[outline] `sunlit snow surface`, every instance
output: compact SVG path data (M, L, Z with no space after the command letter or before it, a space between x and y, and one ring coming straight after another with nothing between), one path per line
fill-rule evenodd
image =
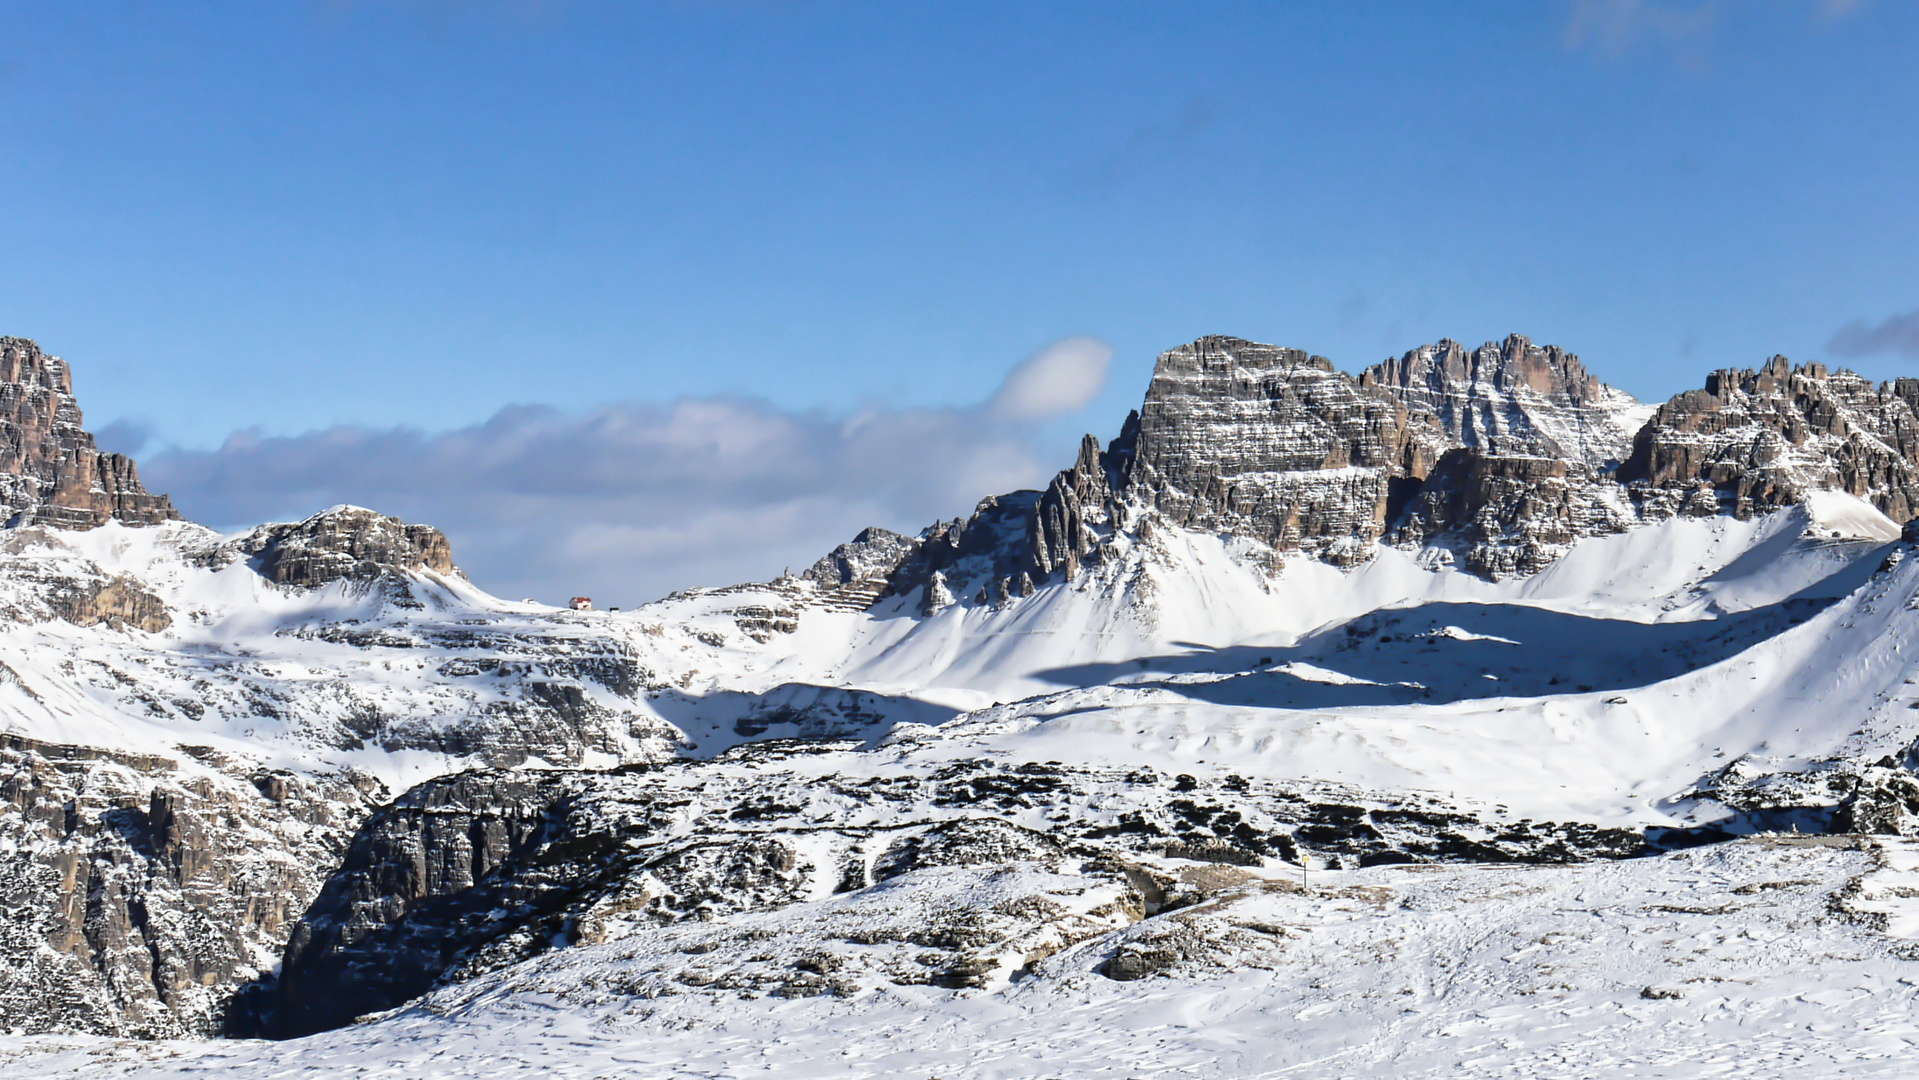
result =
M891 987L852 998L748 998L689 990L662 994L659 973L807 946L859 895L559 952L441 993L376 1021L289 1043L135 1043L46 1037L0 1041L0 1068L19 1076L406 1077L1164 1077L1701 1077L1910 1076L1919 1030L1919 964L1833 897L1853 881L1914 860L1904 844L1790 836L1753 839L1651 859L1557 867L1425 866L1314 874L1304 890L1293 875L1264 873L1184 919L1255 929L1218 967L1123 983L1093 973L1089 950L1061 952L1008 988L983 992ZM702 941L758 923L776 932L772 942L702 952ZM1909 923L1919 901L1880 899L1896 923Z
M1055 583L1002 609L964 604L922 618L914 594L854 612L818 602L807 587L779 584L697 592L618 613L582 613L498 600L457 578L419 577L416 608L397 608L341 582L313 593L278 591L241 564L206 570L179 554L209 540L194 526L67 533L9 558L36 573L124 574L164 599L177 616L161 635L30 619L0 635L0 729L42 740L165 754L189 743L291 769L363 768L398 789L463 764L443 753L353 745L356 717L374 715L400 733L489 724L516 685L484 662L514 648L546 665L582 652L631 658L650 689L622 695L585 680L586 700L618 721L577 764L716 754L751 738L857 734L933 758L982 754L1333 781L1375 788L1432 790L1526 814L1625 825L1667 824L1696 814L1670 800L1703 775L1736 762L1769 772L1840 754L1896 753L1916 734L1907 653L1919 647L1919 613L1910 609L1919 562L1885 566L1897 530L1866 503L1830 492L1812 504L1751 521L1680 519L1578 544L1567 557L1533 578L1495 582L1426 567L1390 548L1354 572L1293 558L1271 573L1244 542L1166 529L1071 583ZM828 733L796 720L826 695L846 718ZM743 633L751 612L790 616L792 632Z
M469 715L497 690L444 675L465 654L433 635L477 624L544 643L618 643L655 677L645 694L594 699L672 736L605 755L716 754L746 739L808 733L780 718L838 691L856 690L862 769L972 757L1125 765L1437 792L1459 804L1548 819L1639 826L1723 821L1727 808L1687 795L1709 773L1760 775L1903 752L1919 735L1919 569L1890 522L1856 499L1827 493L1807 506L1751 521L1681 519L1583 543L1540 575L1501 583L1432 569L1390 548L1351 573L1299 559L1270 564L1242 541L1165 530L1096 568L999 609L963 604L923 618L912 595L863 612L836 609L791 583L687 594L612 616L505 603L451 578L423 583L421 610L395 611L341 586L308 596L273 591L243 567L195 569L171 551L184 532L111 528L63 540L75 557L136 578L192 617L159 636L37 622L0 638L0 729L51 740L161 752L191 741L297 768L364 767L399 785L459 765L456 759L319 746L300 725L363 698L426 723ZM1918 1031L1919 854L1904 844L1771 835L1649 859L1559 867L1385 867L1312 874L1307 889L1276 859L1206 904L1152 919L1200 919L1234 945L1206 964L1128 983L1099 976L1092 945L1076 945L985 991L877 986L850 998L744 997L679 985L689 963L741 963L831 937L838 922L905 894L873 890L551 953L446 991L383 1019L291 1043L135 1043L0 1037L0 1072L8 1075L934 1077L1910 1076ZM192 721L138 704L109 672L138 670L154 685L313 685L285 693L312 708L271 723L237 709ZM403 646L317 644L302 628L344 622L416 636ZM792 632L747 633L749 608L791 614ZM922 901L972 883L929 878L912 883ZM747 706L773 709L751 730L735 721Z

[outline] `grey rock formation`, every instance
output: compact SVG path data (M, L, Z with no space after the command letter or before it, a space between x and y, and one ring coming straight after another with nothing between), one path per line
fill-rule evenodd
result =
M0 985L0 1014L11 1029L157 1038L217 1034L238 987L256 977L315 895L380 789L366 782L227 768L192 768L195 762L51 744L0 734L0 943L11 969Z
M1143 536L1159 521L1190 529L1248 537L1279 553L1300 552L1346 567L1368 560L1381 542L1430 552L1434 560L1489 576L1533 573L1554 561L1578 538L1620 531L1638 518L1613 474L1632 446L1637 401L1601 383L1571 354L1515 335L1471 350L1445 339L1349 377L1318 356L1229 337L1208 337L1161 354L1143 404L1105 450L1088 434L1076 462L1034 497L1024 492L985 501L969 520L935 525L906 546L894 533L859 572L894 595L922 588L922 609L933 610L931 573L940 572L942 590L963 582L976 605L1011 604L1047 580L1071 580L1122 532ZM854 542L810 572L845 579ZM1023 530L1008 530L1008 515L1030 506Z
M943 867L1080 866L1079 873L1117 885L1127 917L1078 927L1078 939L1196 899L1181 883L1145 871L1136 861L1143 852L1228 865L1310 850L1322 866L1428 861L1558 861L1645 853L1637 833L1547 824L1489 825L1431 799L1357 803L1305 786L1161 776L1155 772L972 761L900 769L878 779L781 766L802 747L759 744L720 760L600 772L471 773L424 783L372 817L290 940L278 980L264 980L249 997L252 1031L284 1036L308 1034L551 950L872 888L906 875ZM1074 925L1057 906L970 908L962 895L937 919L896 934L869 920L863 933L916 948L916 958L888 979L948 986L978 985L989 969L981 958L1018 928ZM755 975L751 987L783 993L836 992L802 965ZM1045 834L1025 826L1037 814L1054 823Z
M24 338L0 337L0 507L10 525L42 524L63 528L92 528L114 519L136 525L180 519L165 495L151 495L142 486L133 460L123 455L102 453L82 426L82 416L73 395L70 370L59 358L43 354L35 342Z
M1056 476L1040 499L1028 537L1032 554L1030 570L1022 575L1028 593L1033 579L1044 580L1057 569L1069 581L1077 574L1081 563L1096 551L1103 537L1110 534L1117 511L1114 498L1129 472L1137 431L1137 414L1132 415L1122 436L1104 453L1094 435L1085 435L1076 465Z
M59 617L80 626L104 624L117 628L132 627L151 633L164 632L172 623L172 616L164 602L131 579L122 577L103 581L62 583L65 587L53 590L48 598L49 607Z
M1698 492L1707 492L1740 518L1801 502L1812 490L1837 489L1866 499L1898 523L1919 514L1919 379L1901 379L1877 385L1849 371L1831 372L1821 363L1793 366L1783 357L1775 357L1760 370L1730 370L1711 373L1703 389L1684 392L1661 406L1638 434L1630 456L1619 470L1619 479L1633 487L1635 498L1662 510Z
M235 542L235 549L248 557L257 571L275 583L306 588L320 587L339 580L371 581L394 571L429 571L444 575L458 574L446 536L430 526L407 523L360 507L336 506L296 523L262 525Z
M1490 342L1471 352L1449 338L1363 370L1358 379L1362 388L1401 402L1414 412L1433 416L1450 444L1495 456L1548 457L1603 468L1615 465L1627 455L1634 433L1619 415L1637 404L1630 396L1601 384L1573 355L1556 346L1538 346L1516 333L1500 343Z
M1282 551L1300 550L1343 566L1365 561L1386 527L1393 478L1424 479L1446 446L1437 423L1386 397L1368 393L1324 358L1233 338L1209 337L1161 355L1141 410L1137 450L1125 494L1174 524L1193 529L1247 534Z
M73 551L56 531L41 527L27 527L0 533L0 619L33 624L60 618L79 626L103 625L116 630L132 628L155 634L172 626L173 614L166 602L135 578L113 573Z
M840 545L809 568L801 577L825 589L835 589L852 583L885 580L917 546L916 539L876 527L862 530L850 543Z

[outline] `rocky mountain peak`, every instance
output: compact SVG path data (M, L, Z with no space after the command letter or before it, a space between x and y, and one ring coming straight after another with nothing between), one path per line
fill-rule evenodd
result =
M1578 357L1556 346L1536 346L1526 337L1514 333L1500 343L1488 342L1471 351L1449 338L1372 366L1358 376L1361 388L1401 401L1414 411L1433 415L1454 444L1493 453L1559 457L1604 467L1626 456L1634 431L1622 416L1638 403L1625 393L1606 386L1584 368Z
M73 394L70 370L60 358L44 354L34 340L0 336L0 509L10 525L48 525L65 528L90 529L111 520L140 525L180 519L167 497L146 492L131 457L101 452L83 427L81 413Z
M1093 434L1083 438L1077 460L1042 491L988 499L969 521L938 525L910 543L890 534L844 546L807 574L826 589L860 578L895 594L928 584L931 572L985 604L1009 603L1050 579L1072 579L1122 533L1150 531L1154 523L1251 538L1278 553L1298 552L1346 567L1367 561L1381 542L1434 551L1437 560L1491 576L1536 572L1580 536L1614 531L1627 525L1611 472L1628 453L1642 409L1631 396L1600 383L1572 353L1516 335L1471 350L1448 338L1349 376L1322 356L1227 336L1206 336L1160 355L1141 407L1103 450Z
M261 525L237 541L237 550L250 558L255 569L274 583L314 589L339 580L371 581L393 571L414 572L425 570L445 575L457 574L446 535L428 525L412 524L360 507L338 505L299 522Z
M986 605L1012 604L1050 580L1071 580L1161 524L1251 539L1276 554L1297 553L1347 567L1372 559L1381 543L1412 552L1429 565L1454 567L1491 578L1537 573L1581 540L1677 515L1754 514L1804 501L1812 491L1838 490L1862 497L1897 523L1919 517L1919 378L1877 385L1853 373L1774 357L1756 370L1723 370L1655 409L1598 380L1573 353L1515 334L1471 349L1448 337L1348 376L1322 356L1233 337L1209 335L1161 354L1141 407L1106 448L1088 434L1074 463L1040 492L1017 492L983 501L971 519L940 524L914 538L867 534L811 571L823 589L862 579L872 597L912 592L940 574L940 590Z
M1692 500L1701 512L1717 512L1721 503L1742 518L1777 507L1802 502L1811 490L1837 489L1864 498L1897 523L1919 516L1919 380L1903 378L1879 385L1849 370L1832 371L1816 362L1796 366L1780 355L1756 369L1728 369L1710 373L1702 388L1681 393L1659 407L1635 439L1631 453L1619 470L1619 479L1647 492L1695 491L1712 496Z
M1305 352L1225 337L1207 337L1161 354L1143 404L1127 495L1180 526L1247 534L1283 550L1306 550L1334 561L1358 561L1386 524L1388 480L1396 475L1424 477L1443 449L1443 433L1435 422L1415 416L1403 403L1363 391L1356 379L1337 371L1328 360Z

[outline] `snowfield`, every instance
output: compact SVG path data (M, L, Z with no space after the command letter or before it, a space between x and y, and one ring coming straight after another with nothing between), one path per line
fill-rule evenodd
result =
M1919 850L1897 837L1810 834L1901 808L1897 792L1870 803L1861 778L1913 758L1919 728L1919 565L1895 525L1862 500L1831 492L1750 521L1683 517L1581 542L1541 574L1497 582L1441 568L1389 546L1352 571L1172 527L1118 539L1096 567L1003 604L953 604L925 614L920 593L856 605L799 579L686 593L616 615L501 602L456 576L431 573L303 591L273 588L195 525L15 533L0 560L11 626L0 637L0 736L167 759L170 780L125 779L99 813L124 813L168 783L244 802L270 773L350 786L381 804L415 783L467 769L629 769L563 807L626 790L679 801L622 817L625 859L717 838L765 847L778 902L710 868L714 903L699 908L651 862L644 891L573 894L562 934L516 928L511 963L456 963L428 996L354 1024L292 1041L128 1040L22 1032L0 1037L0 1073L24 1076L1292 1077L1911 1076L1919 1023ZM1644 857L1560 864L1521 843L1501 855L1548 864L1397 863L1353 825L1360 847L1259 840L1330 809L1379 823L1414 806L1478 823L1444 841L1489 845L1534 820L1700 845ZM872 837L976 827L974 799L942 795L964 762L1009 772L1064 762L1083 774L1064 796L1012 792L995 812L1008 840L986 861L906 860ZM130 581L175 614L160 631L48 619L48 597L74 582ZM1228 826L1140 826L1186 793L1248 792L1240 832L1259 835L1227 858ZM473 876L551 870L518 851L475 857ZM911 782L934 795L855 803L848 791ZM819 749L739 759L742 746L808 739ZM1125 851L1092 842L1132 829ZM1042 852L1020 835L1067 836Z
M31 611L27 585L62 576L134 579L184 616L162 634L33 620L0 636L0 729L40 741L170 755L189 742L237 759L304 771L359 769L397 790L473 761L592 764L718 754L753 738L861 736L917 740L928 753L1090 761L1437 791L1533 814L1623 825L1697 823L1701 811L1680 796L1698 778L1732 764L1772 772L1834 757L1897 754L1916 737L1906 654L1919 656L1918 563L1887 565L1898 530L1862 500L1830 491L1808 505L1753 519L1678 519L1584 542L1540 575L1497 582L1424 566L1392 547L1352 572L1294 557L1270 575L1241 542L1166 529L1093 572L1003 607L955 606L921 617L917 595L887 599L867 611L838 609L804 582L695 591L622 613L574 612L496 600L459 578L418 573L403 603L345 580L307 593L275 589L241 563L195 565L219 538L195 525L101 529L16 540L5 565L15 611ZM525 734L535 682L574 688L585 733Z
M729 975L790 956L849 953L848 929L925 917L955 890L1029 895L1043 873L1018 867L979 877L948 870L862 893L546 955L359 1025L291 1042L123 1042L47 1037L9 1039L0 1055L9 1074L42 1077L837 1077L1018 1078L1041 1077L1703 1077L1908 1076L1919 1035L1919 973L1911 947L1875 928L1876 918L1911 927L1919 900L1871 898L1876 875L1909 872L1917 854L1904 841L1765 836L1655 858L1551 867L1411 866L1310 874L1190 865L1188 874L1222 877L1208 902L1053 955L1007 983L982 990L862 989L849 996L765 996L747 980L712 990ZM1125 982L1095 972L1112 951L1171 954L1167 971Z

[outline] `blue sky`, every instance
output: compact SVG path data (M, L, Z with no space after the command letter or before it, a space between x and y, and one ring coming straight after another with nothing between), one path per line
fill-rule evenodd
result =
M1785 353L1890 377L1919 367L1919 73L1919 6L1875 0L1391 4L581 3L56 4L0 6L0 332L32 337L72 362L87 418L197 518L224 527L346 500L443 522L502 592L596 581L633 593L768 571L872 519L903 530L970 506L969 483L1034 482L1068 460L1080 429L1109 434L1142 392L1156 352L1204 333L1229 333L1318 351L1350 370L1447 335L1473 344L1514 331L1576 350L1601 377L1647 399L1698 385L1706 371ZM774 473L701 531L668 506L731 454L688 418L721 407L731 431L815 433L814 501L726 555L713 542L783 497ZM1090 399L1014 414L990 403L1021 360L1077 334L1111 346L1109 375ZM852 420L937 432L919 453L908 438L886 478L834 479ZM581 488L570 505L539 481L588 458L610 486ZM529 454L487 481L460 471L471 445ZM506 543L585 513L598 539ZM668 430L707 448L684 477L656 450ZM407 481L405 452L444 462L442 471ZM621 464L652 473L644 490L620 485Z

